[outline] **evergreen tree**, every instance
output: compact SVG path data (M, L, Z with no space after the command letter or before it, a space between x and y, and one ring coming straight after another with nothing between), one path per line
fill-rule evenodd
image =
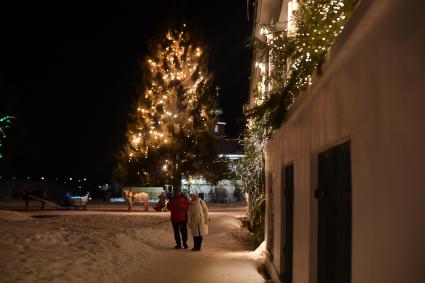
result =
M193 38L185 26L180 30L170 30L151 43L150 54L140 64L143 75L142 83L138 87L136 103L128 127L127 137L128 141L124 149L120 152L117 170L118 179L122 182L129 185L162 185L166 183L172 184L176 188L180 188L182 176L204 175L217 156L213 134L213 127L216 121L213 111L214 99L209 89L212 75L207 71L207 56L202 43Z

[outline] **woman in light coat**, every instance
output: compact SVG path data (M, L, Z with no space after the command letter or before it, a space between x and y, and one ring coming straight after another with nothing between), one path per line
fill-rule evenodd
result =
M194 246L192 251L200 251L203 237L208 234L208 223L209 221L208 208L206 204L203 200L199 198L197 194L191 194L191 202L188 211L188 225L191 230L193 236Z

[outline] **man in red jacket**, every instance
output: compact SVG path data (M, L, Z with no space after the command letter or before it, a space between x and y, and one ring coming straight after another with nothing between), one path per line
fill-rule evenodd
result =
M174 232L174 235L176 243L175 249L182 249L181 243L183 242L183 246L186 250L188 248L187 243L188 234L187 233L187 210L189 206L189 201L180 191L176 191L171 199L167 204L167 208L171 213L171 220ZM179 236L181 232L181 237Z

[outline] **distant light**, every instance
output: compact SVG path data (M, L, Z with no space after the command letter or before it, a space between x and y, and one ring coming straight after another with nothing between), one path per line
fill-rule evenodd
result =
M81 186L78 186L79 189L81 189Z
M72 181L72 178L70 176L69 180Z
M100 184L98 187L99 188L101 188Z
M82 180L86 181L88 179L85 178Z
M44 180L44 177L41 177L41 180Z
M31 177L27 177L28 181L30 178Z

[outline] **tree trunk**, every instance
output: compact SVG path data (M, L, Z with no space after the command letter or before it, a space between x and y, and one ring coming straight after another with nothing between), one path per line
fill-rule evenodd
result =
M175 165L175 169L172 183L173 185L173 190L174 192L179 191L181 191L181 169L179 165L180 158L181 154L177 153L176 156Z
M175 175L172 182L173 188L173 192L180 191L181 191L181 177L180 173L179 173Z

